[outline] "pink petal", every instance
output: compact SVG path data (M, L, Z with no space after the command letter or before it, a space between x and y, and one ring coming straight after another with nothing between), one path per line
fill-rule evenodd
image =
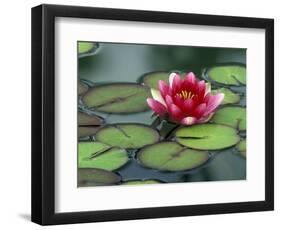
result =
M166 104L168 107L172 104L174 103L172 97L170 95L166 95L165 99L166 103Z
M185 78L186 82L189 84L194 85L196 82L196 77L194 73L192 72L191 72L187 74Z
M153 98L154 99L156 100L166 107L166 105L165 101L160 92L161 91L151 88L151 94Z
M199 123L206 123L207 122L213 117L214 113L210 113L209 115L202 118L197 122Z
M166 98L165 97L169 92L169 86L165 81L161 80L159 80L158 85L160 91L162 96L162 97Z
M168 109L169 109L169 115L172 120L175 121L179 122L180 121L184 118L184 114L183 113L180 109L179 107L174 104L171 104Z
M183 105L183 109L185 113L191 113L192 109L193 111L194 105L195 105L193 100L192 99L188 99L184 101Z
M186 125L191 125L196 123L197 122L197 118L193 117L186 117L181 120L181 124Z
M173 92L175 92L179 91L182 85L182 81L179 75L177 73L173 79L172 88Z
M166 113L167 112L166 107L159 102L151 98L148 98L147 101L148 104L151 109L156 113L160 115L162 115Z
M180 96L176 95L173 100L174 101L174 105L175 103L178 107L183 108L184 104L185 99L184 101Z
M193 114L195 117L200 118L203 114L204 116L205 111L207 107L206 103L201 103L203 104L198 105L194 111Z
M169 76L169 85L171 89L173 87L173 83L174 79L177 74L175 73L171 73Z
M204 80L203 80L199 82L198 85L198 94L200 98L204 98L202 97L205 96L205 94L206 84Z
M224 94L222 93L218 93L220 94L213 95L211 96L207 105L207 106L204 116L205 116L214 111L222 102L224 98Z

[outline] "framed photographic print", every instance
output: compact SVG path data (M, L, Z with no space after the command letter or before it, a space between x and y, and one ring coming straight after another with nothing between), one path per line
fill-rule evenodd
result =
M32 9L32 221L43 225L169 217L273 210L274 204L274 155L274 84L273 74L274 70L274 21L269 19L191 14L52 5L40 5Z

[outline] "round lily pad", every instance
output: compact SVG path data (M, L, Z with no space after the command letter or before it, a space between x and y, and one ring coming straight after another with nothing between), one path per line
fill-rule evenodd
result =
M146 99L150 96L150 92L148 88L144 86L138 84L132 83L115 83L111 84L107 84L93 87L84 95L83 100L84 104L89 108L91 108L101 112L112 113L133 113L140 112L148 110Z
M241 140L236 146L236 148L242 156L246 157L246 140Z
M121 184L126 185L134 185L149 184L159 184L164 182L157 180L153 179L149 179L147 180L132 180L126 181Z
M98 44L93 42L78 42L78 52L79 54L83 54L88 53L94 51L97 47L98 49Z
M98 186L113 185L118 183L121 181L121 177L118 175L109 171L104 170L100 169L90 168L81 168L83 169L78 169L78 186L81 187L94 186Z
M146 145L152 144L158 141L160 137L157 131L147 126L140 124L116 124L107 126L101 129L97 132L95 137L97 141L104 143L108 145L123 148L140 148Z
M83 137L92 136L101 128L98 126L81 126L79 127L78 128L78 137Z
M148 146L140 150L140 152L136 155L141 165L145 167L156 169L162 171L178 171L189 170L197 167L205 163L209 159L209 155L207 151L202 151L190 149L182 146L175 142L161 142L156 144Z
M79 164L78 168L97 168L112 171L119 168L125 164L126 164L129 159L128 160L127 152L123 149L118 148L116 147L112 147L102 143L96 142L80 142L78 148Z
M237 130L231 127L222 125L214 124L199 124L201 125L196 125L188 127L183 127L178 129L175 134L177 142L185 146L196 149L205 150L215 150L222 149L233 146L239 142L240 138L238 134L237 135Z
M88 87L85 83L84 83L80 81L78 83L78 95L81 95L85 93L86 91L87 93Z
M102 124L103 123L103 119L101 117L94 115L90 115L82 112L78 112L78 122L79 126L97 126Z
M214 94L223 93L224 95L224 99L222 103L223 104L234 104L239 102L240 100L240 95L238 94L236 94L230 90L226 88L219 88L221 89L212 90L212 94Z
M241 131L247 130L246 129L246 108L242 107L232 107L228 106L230 107L225 107L218 110L217 111L211 120L211 121L215 123L227 125L238 129Z
M246 84L246 69L244 66L236 65L226 65L224 66L217 66L209 69L207 73L208 77L214 81L220 83L227 85L235 85L237 86L241 84Z
M168 83L169 76L170 74L169 72L159 71L158 72L154 72L148 73L143 76L142 77L142 82L149 87L152 88L158 89L158 81L161 80L162 80Z

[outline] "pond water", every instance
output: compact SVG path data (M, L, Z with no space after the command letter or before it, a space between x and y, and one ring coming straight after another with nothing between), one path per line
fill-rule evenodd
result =
M194 72L198 78L209 80L204 74L208 68L228 64L236 64L244 66L246 63L246 50L238 48L223 48L191 47L156 45L123 44L111 43L105 43L99 42L97 48L92 55L84 56L79 58L78 74L80 81L91 87L98 85L119 82L140 82L144 74L158 71L169 72L177 71L182 72ZM176 182L217 181L228 180L242 180L246 179L246 158L240 154L234 146L219 150L209 150L209 160L200 166L190 170L175 172L162 171L142 166L136 158L136 155L139 149L128 149L129 160L124 166L112 171L122 177L120 183L133 180L147 180L151 179L169 183ZM79 111L97 115L104 119L106 125L120 123L139 123L151 126L156 118L151 116L153 111L147 110L148 111L126 114L116 114L97 111L90 109L85 106L80 98L78 103ZM246 107L246 86L241 84L234 86L212 81L212 88L218 88L222 87L230 89L234 93L240 96L240 100L232 105ZM95 141L95 136L80 138L79 142ZM243 140L246 136L246 131L240 131L239 134ZM162 124L153 127L160 130Z

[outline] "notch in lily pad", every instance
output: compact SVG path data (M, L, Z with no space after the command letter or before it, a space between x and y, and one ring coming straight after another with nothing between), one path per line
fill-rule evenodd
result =
M217 111L211 120L213 122L219 124L227 125L235 128L241 131L245 131L246 129L246 108L238 106L227 106L229 107L225 107L218 110Z
M217 150L227 148L233 146L239 142L240 138L238 134L237 135L237 130L231 127L223 125L215 124L200 124L195 126L185 127L179 128L175 133L176 141L182 145L195 149L204 150Z
M218 89L212 90L212 94L214 94L223 93L224 95L224 99L222 103L223 105L230 104L234 104L239 103L240 99L240 95L235 93L229 89L225 88L220 88Z
M121 180L121 176L115 173L105 170L93 168L82 168L78 169L78 186L80 187L99 186L113 185L118 184Z
M242 85L240 84L246 85L246 70L245 66L239 65L225 65L221 66L216 66L211 68L207 71L207 75L209 79L213 80L215 82L220 83L226 85L232 85L237 86Z
M128 158L126 150L116 147L112 147L102 143L96 142L80 142L78 148L78 154L79 162L78 167L81 168L96 168L111 171L115 170L126 164L128 162L129 158Z
M152 144L158 142L160 138L158 131L147 126L142 124L128 123L126 124L115 124L106 126L101 129L96 133L95 137L97 141L104 143L108 145L128 149L133 149L131 148L137 149L142 147L146 145Z
M179 144L175 142L170 142L162 142L145 147L138 152L137 157L138 160L141 165L148 168L156 169L160 171L172 171L170 172L190 170L198 167L202 165L208 161L209 155L207 151L202 151L190 149Z
M147 105L146 100L150 96L150 92L149 88L145 87L145 86L133 83L114 83L110 84L106 84L92 87L84 96L82 100L83 100L84 104L89 108L100 112L121 114L142 112L149 109Z

